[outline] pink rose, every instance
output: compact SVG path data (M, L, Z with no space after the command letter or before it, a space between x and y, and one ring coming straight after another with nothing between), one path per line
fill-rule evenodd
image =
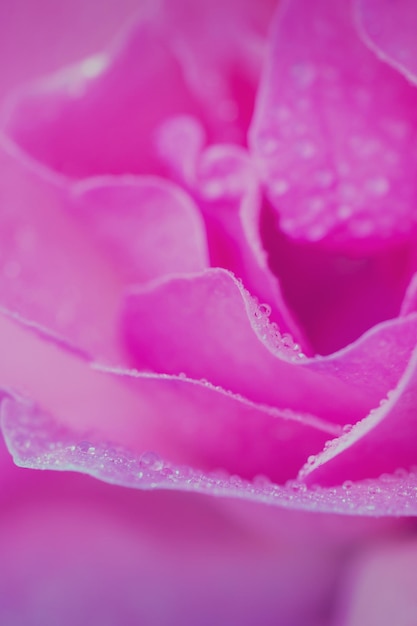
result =
M317 0L250 1L175 0L67 5L64 16L47 0L28 19L29 3L21 0L21 6L6 2L0 10L4 56L11 59L3 76L0 151L0 363L3 505L1 541L0 624L240 625L333 626L412 624L417 621L413 590L417 548L407 516L416 515L417 314L414 198L417 58L414 40L417 18L412 0ZM139 11L104 53L96 52L137 7ZM21 468L61 470L62 475L17 469L6 450Z

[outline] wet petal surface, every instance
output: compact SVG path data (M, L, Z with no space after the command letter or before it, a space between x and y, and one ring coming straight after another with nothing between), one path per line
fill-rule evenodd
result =
M251 145L260 166L270 199L280 217L281 228L290 236L302 241L322 241L328 246L347 251L378 248L388 242L402 241L416 226L414 206L417 162L416 137L417 120L416 115L417 91L397 72L377 58L360 39L354 23L353 7L350 2L336 2L321 0L313 4L305 0L290 0L282 4L273 27L269 56L257 102L255 117L251 131Z

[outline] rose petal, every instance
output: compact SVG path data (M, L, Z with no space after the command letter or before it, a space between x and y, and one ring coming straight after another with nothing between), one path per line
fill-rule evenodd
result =
M302 344L304 352L308 352L308 347L283 298L279 282L270 269L267 255L264 249L260 231L262 201L258 177L246 151L237 146L225 144L217 145L204 149L204 130L189 118L173 118L161 128L158 137L159 149L174 176L195 197L204 217L212 266L225 268L242 278L246 286L254 296L271 308L271 319L277 323L281 332L288 332ZM179 141L185 148L179 156L176 147Z
M417 317L387 323L376 328L348 349L328 358L310 360L301 357L288 338L282 337L269 325L267 315L258 308L239 282L223 269L212 269L199 274L156 281L135 290L126 301L125 330L128 347L136 367L174 374L182 372L195 379L206 378L212 383L242 394L254 401L299 411L312 413L332 422L341 424L352 423L365 416L398 381L416 343Z
M39 325L47 327L78 347L93 353L96 357L122 363L125 359L117 336L118 309L123 285L110 263L99 254L75 220L64 208L67 200L65 189L48 179L39 171L31 167L18 156L1 145L0 150L0 300L1 306Z
M261 226L262 237L272 271L279 279L282 291L286 301L308 339L314 353L329 354L346 346L378 323L398 316L408 283L416 268L416 242L413 238L407 242L368 253L345 252L326 248L319 243L298 242L283 234L276 222L273 209L264 205Z
M400 241L411 232L415 232L416 221L414 208L417 153L415 149L417 121L417 91L397 72L378 59L359 38L354 26L350 3L328 0L312 3L307 0L290 0L282 4L272 31L269 59L263 78L254 121L251 131L251 144L266 183L269 196L280 218L280 226L289 236L305 241L320 241L344 251L373 250L390 241Z
M391 626L395 624L402 626L411 626L417 622L417 604L415 600L417 589L415 574L417 559L417 547L414 538L396 543L391 542L367 551L357 560L345 587L343 601L338 622L342 626Z
M66 64L75 62L82 58L95 53L121 28L138 6L138 0L104 0L99 3L87 2L77 0L67 3L58 3L53 0L37 0L36 4L24 0L3 0L0 5L0 58L4 60L0 80L0 97L3 98L6 93L20 84L44 73L54 71Z
M88 234L92 245L100 248L123 278L125 283L138 283L173 273L200 271L209 265L204 225L196 206L179 188L161 179L153 178L123 178L92 179L72 187L71 208Z
M11 105L5 128L12 138L32 156L56 171L71 177L80 178L102 174L148 173L158 174L163 171L155 146L154 134L167 117L180 114L194 116L203 122L210 141L243 141L251 114L258 75L263 41L259 31L264 29L265 18L256 20L263 26L253 26L253 16L269 14L274 2L261 3L261 10L254 10L253 3L247 2L243 14L241 2L188 4L185 0L178 0L163 7L150 3L136 24L111 53L87 60L78 66L44 80L19 95ZM223 34L223 24L227 24L228 46L218 46ZM239 45L233 47L230 37Z
M320 454L311 460L299 474L310 483L337 484L347 479L356 480L378 476L385 472L391 473L400 468L408 470L417 463L417 446L414 435L414 419L417 394L417 353L415 350L407 368L397 387L390 392L385 400L364 419L353 426L351 430L337 439Z
M301 415L258 405L208 384L183 378L124 372L93 367L75 354L4 316L1 320L0 335L5 357L0 363L0 382L4 392L26 397L37 405L23 404L14 409L6 401L3 426L6 437L18 445L22 429L26 428L23 450L32 457L38 446L56 440L61 428L70 428L78 435L78 441L95 439L127 447L137 454L153 450L173 462L211 470L218 468L249 478L261 473L281 482L294 476L310 452L319 452L326 439L338 429L309 415ZM37 419L43 432L39 444L36 434Z
M401 316L405 316L417 310L417 273L412 276L404 296L401 307L400 314Z
M10 466L10 481L19 483L12 496L1 491L0 549L3 558L0 576L0 620L2 624L84 626L98 623L108 626L116 624L155 626L225 624L248 626L286 624L293 626L322 626L321 616L331 609L336 574L359 539L369 535L380 536L385 527L377 520L368 521L314 516L229 500L203 498L195 494L138 492L109 486L72 473L33 472Z
M267 476L257 476L252 482L235 475L230 476L225 470L209 472L171 463L154 452L148 451L140 455L125 447L97 441L80 440L80 429L66 428L30 407L8 401L3 406L2 424L7 440L7 444L17 464L24 467L72 472L76 471L88 474L106 482L135 489L153 489L158 488L191 491L217 496L223 496L267 503L285 509L295 509L318 512L341 513L356 516L417 516L417 507L415 495L417 488L417 474L385 475L379 479L355 483L347 482L341 486L309 489L305 483L291 480L284 486L271 483Z
M389 0L355 0L357 15L364 36L364 40L379 57L402 73L410 81L415 83L417 79L417 48L415 35L417 28L417 16L413 0L397 0L393 3Z

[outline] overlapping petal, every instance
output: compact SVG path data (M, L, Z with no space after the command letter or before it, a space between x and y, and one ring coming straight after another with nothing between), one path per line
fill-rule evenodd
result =
M204 126L210 141L227 141L244 142L252 111L262 56L266 25L275 3L271 1L258 3L255 8L251 2L217 3L177 1L164 3L146 3L136 23L109 53L89 59L78 66L42 81L17 97L12 104L6 125L7 131L23 149L55 171L77 178L106 174L147 173L160 174L163 170L155 144L155 133L169 116L190 115L199 119Z
M251 135L251 145L260 166L270 199L280 217L281 228L292 237L305 242L318 241L353 254L403 240L416 228L415 209L417 154L415 147L417 121L416 117L417 91L402 75L380 60L360 39L355 25L352 3L328 0L312 3L307 0L289 0L282 3L272 31L271 45L259 95Z
M136 366L154 371L175 374L182 372L195 379L206 378L212 383L242 394L254 401L311 413L337 424L351 424L365 416L398 382L410 358L416 342L417 322L416 316L381 325L341 352L327 358L305 359L287 337L282 337L269 322L265 312L258 308L240 283L229 273L221 269L211 269L203 273L154 282L134 291L127 299L125 319L126 338Z
M99 3L76 0L66 3L58 3L53 0L38 0L35 4L22 0L4 0L0 6L0 57L2 61L2 70L0 78L0 96L2 100L10 90L27 81L56 70L68 64L73 63L95 53L107 44L109 38L113 37L137 9L138 0L105 0ZM139 0L142 5L146 0Z
M40 442L54 444L60 436L59 427L70 429L81 441L87 439L123 446L137 454L153 451L172 462L206 470L220 469L249 478L263 473L280 482L294 476L311 451L319 452L327 438L338 431L334 426L311 416L260 405L202 381L191 380L180 376L168 376L106 369L92 366L79 356L11 319L4 316L1 320L1 339L5 355L0 364L0 376L3 392L18 398L24 395L30 403L18 404L16 411L7 399L3 401L3 430L7 439L19 437L20 423L28 427L23 439L28 443L35 432L36 416L47 421ZM34 438L25 450L30 456L37 455ZM51 432L48 424L57 424Z
M122 294L122 284L111 262L103 257L92 245L87 234L79 226L75 217L65 210L67 196L64 188L41 174L3 144L0 148L0 305L18 315L59 335L75 346L102 358L122 363L124 358L118 341L117 329L118 309Z
M417 48L415 34L417 27L417 16L413 0L398 0L394 3L387 0L355 0L356 15L366 43L373 49L378 56L398 70L411 82L416 83L417 79Z
M334 484L342 482L347 479L359 480L369 477L377 477L384 473L392 473L397 469L409 470L417 464L417 448L414 435L415 429L415 407L417 399L417 355L415 350L407 368L395 389L391 390L387 398L364 419L355 424L349 431L336 440L308 464L300 474L311 483Z

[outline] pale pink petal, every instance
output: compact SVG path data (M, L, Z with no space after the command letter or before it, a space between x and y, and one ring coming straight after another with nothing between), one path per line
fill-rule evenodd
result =
M50 77L25 90L10 104L6 124L7 133L29 154L57 172L77 178L103 174L146 173L159 173L163 171L155 145L155 134L159 126L171 115L192 115L203 122L210 141L230 140L243 142L251 115L262 55L267 18L275 2L262 2L258 10L248 1L242 11L241 3L191 3L180 0L165 4L148 3L140 18L109 53L90 59L71 69ZM227 46L220 46L218 41L224 41L225 29L228 33Z
M291 237L304 241L321 241L327 245L356 253L403 240L416 228L415 207L417 163L416 140L417 116L417 90L397 72L376 57L360 39L356 30L351 2L289 0L282 3L271 33L271 45L251 131L251 144L265 181L269 197L280 217L280 227Z
M38 325L47 327L76 346L103 358L123 363L123 355L118 341L117 330L118 311L123 286L109 260L104 259L92 245L87 234L80 229L76 219L63 209L67 200L65 189L45 177L37 170L27 164L17 155L0 146L0 300L1 306Z
M414 0L397 0L393 2L389 0L355 0L357 15L363 36L365 41L378 56L398 70L411 82L416 83L417 79L417 45L415 36L417 29L417 14Z
M413 626L417 621L417 583L415 574L417 565L417 545L413 536L396 542L392 541L367 550L356 560L344 587L337 626L390 626L394 624L398 626Z
M314 414L332 422L342 424L353 423L365 416L397 383L405 368L416 341L417 321L414 317L381 325L344 351L327 358L307 359L300 355L290 338L281 336L269 322L264 309L256 305L240 283L228 272L222 269L211 269L203 273L156 281L133 291L126 302L125 329L127 344L136 367L174 374L184 373L194 379L207 378L211 383L244 395L254 401Z
M378 323L398 316L408 283L416 268L416 242L414 238L402 244L392 245L380 250L367 253L353 250L351 252L323 247L320 242L312 243L296 241L282 232L272 209L266 205L262 214L261 233L271 268L279 279L284 297L315 352L319 354L329 354L346 346Z
M379 407L374 409L366 418L356 424L347 432L337 439L320 454L312 458L299 474L310 483L337 484L347 480L356 480L377 477L384 473L392 473L396 470L408 471L417 465L417 444L415 436L415 408L417 396L417 353L415 350L407 368L397 387L389 392L386 398L382 400Z
M134 178L117 178L91 179L76 185L72 188L71 209L80 222L83 229L88 235L92 246L97 246L121 276L126 284L143 282L173 273L200 271L209 265L204 224L196 206L189 197L174 185L161 179L148 177Z
M4 393L17 397L24 396L29 401L15 406L5 401L3 407L3 425L6 437L18 445L22 427L30 427L24 438L24 450L32 457L36 448L36 421L40 422L43 432L41 443L55 440L60 428L70 428L77 436L79 441L90 439L126 447L136 454L155 451L172 462L206 470L220 469L249 478L264 473L280 483L294 476L310 453L319 451L330 436L339 430L334 426L314 417L257 405L203 381L199 382L184 378L108 370L94 366L50 340L6 317L2 317L0 331L4 357L0 362L0 382ZM50 430L56 422L56 433ZM27 444L32 438L32 446Z
M103 0L99 3L74 0L65 3L52 0L38 0L34 2L26 0L3 0L0 4L0 57L2 61L2 69L0 77L0 98L4 98L6 93L20 84L47 72L55 71L64 65L75 62L100 50L117 32L145 0Z

